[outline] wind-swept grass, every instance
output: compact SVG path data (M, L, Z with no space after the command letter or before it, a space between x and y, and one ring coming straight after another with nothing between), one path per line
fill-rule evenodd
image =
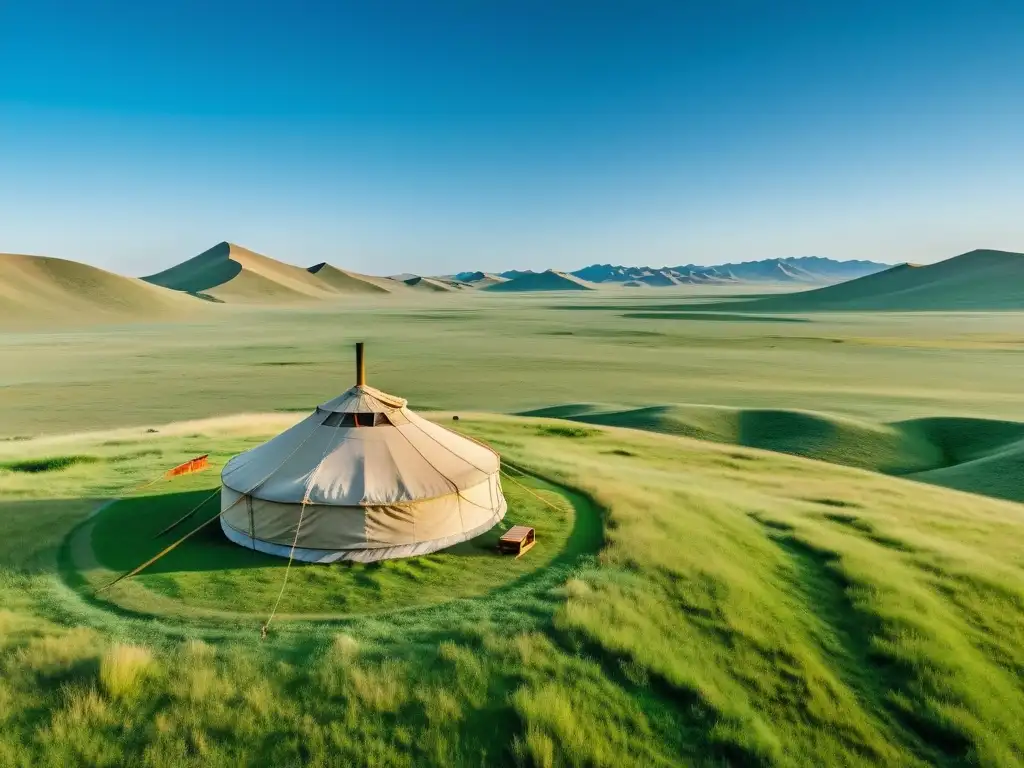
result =
M662 405L626 408L589 403L574 403L529 411L526 415L645 430L764 449L919 479L927 482L1024 502L1024 423L997 420L945 417L910 420L887 424L805 411L742 409L697 405ZM541 425L538 431L569 435L574 427Z
M303 766L1019 765L1024 753L1024 509L1021 500L1021 315L1012 313L804 315L795 322L690 314L701 296L671 291L629 300L624 292L558 300L589 312L563 312L548 298L475 295L273 312L231 311L203 323L0 336L0 725L0 766ZM492 443L510 463L548 478L528 485L567 511L562 521L511 482L505 487L523 521L538 526L540 544L520 562L468 550L372 568L296 568L266 642L258 632L280 583L280 564L218 539L215 527L148 573L97 599L92 588L161 548L152 534L216 486L216 471L229 457L279 432L352 381L348 343L368 340L370 382L421 407L459 413L458 427ZM518 412L582 400L622 404L548 409L559 420L475 417L474 410ZM208 452L213 471L164 482L163 469ZM252 410L277 412L196 422L181 421ZM876 473L908 474L934 486Z
M45 563L51 543L23 536L17 560L5 554L0 579L0 765L305 765L370 764L392 766L501 764L593 766L707 764L834 765L1015 764L1024 748L1024 631L1024 507L819 462L674 437L588 425L585 437L537 429L554 421L465 418L459 426L497 446L513 463L585 492L603 515L606 540L597 560L580 560L571 570L546 569L517 587L412 610L369 612L337 622L286 618L260 643L257 622L214 616L143 618L118 612L65 584L53 568L22 569L16 562ZM142 456L124 484L185 448L165 429L103 450L138 453L134 440L169 449L163 456ZM220 455L243 434L217 441L218 426L189 428ZM62 518L65 534L82 518L71 510ZM118 461L95 465L113 473Z
M123 644L118 644L108 649L100 661L99 672L99 680L103 690L113 699L129 699L138 694L145 677L154 663L149 649Z

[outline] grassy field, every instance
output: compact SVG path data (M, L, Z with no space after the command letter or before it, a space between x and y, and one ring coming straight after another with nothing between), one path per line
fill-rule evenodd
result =
M601 543L599 514L581 497L567 498L533 479L523 478L530 491L508 481L504 492L511 508L502 523L483 535L433 555L367 564L351 563L328 568L302 563L292 566L285 615L316 615L333 618L442 603L454 599L483 595L505 585L574 564L580 556L594 553ZM286 560L245 549L226 540L216 523L207 527L134 580L122 582L103 596L121 607L151 614L154 605L161 605L163 616L172 610L186 618L194 607L216 614L265 618L280 591ZM195 507L219 487L216 474L186 484L204 486L196 491L179 490L177 481L169 484L175 492L140 496L118 502L80 533L79 558L71 550L65 566L76 571L85 565L89 571L81 586L101 587L206 520L218 516L220 505L216 495L188 522L162 538L155 535ZM514 524L530 524L544 545L532 557L517 559L497 554L497 538Z
M1024 317L1014 313L802 315L770 320L728 312L722 297L723 320L690 317L684 307L706 295L618 292L551 297L446 295L404 304L364 300L340 310L228 311L207 322L0 335L0 473L0 765L205 766L272 765L1020 765L1024 751L1024 508L1020 502ZM94 587L158 549L153 534L216 486L212 472L134 490L165 467L209 450L215 465L274 434L351 383L350 344L369 341L370 383L410 398L414 407L457 411L463 428L535 476L524 481L559 512L508 481L509 519L538 525L540 545L519 562L497 560L481 546L375 567L297 568L266 642L258 630L281 584L281 564L202 534L153 572L98 596ZM538 410L570 421L504 415Z
M598 402L637 406L692 403L750 408L803 409L885 421L949 415L1024 421L1024 399L1018 396L1024 344L1020 313L904 314L866 313L717 319L716 315L700 312L700 318L660 316L664 308L708 301L706 292L645 291L642 300L625 290L554 297L478 294L402 299L354 298L342 308L254 312L219 305L216 322L103 328L76 332L0 334L0 436L13 437L199 418L229 413L309 408L343 390L353 380L351 343L367 341L370 383L402 394L419 408L511 413L567 403ZM652 318L623 317L637 312L657 315Z

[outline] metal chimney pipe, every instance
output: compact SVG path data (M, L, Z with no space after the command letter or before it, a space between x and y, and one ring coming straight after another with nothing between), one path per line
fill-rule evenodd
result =
M366 380L365 372L364 349L364 342L356 342L356 362L357 386L365 386Z

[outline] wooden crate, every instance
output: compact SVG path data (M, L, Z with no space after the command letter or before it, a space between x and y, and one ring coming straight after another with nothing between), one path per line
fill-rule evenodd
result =
M498 543L498 548L501 553L508 554L514 554L517 559L524 554L536 544L535 531L532 527L517 525L509 529L500 539Z

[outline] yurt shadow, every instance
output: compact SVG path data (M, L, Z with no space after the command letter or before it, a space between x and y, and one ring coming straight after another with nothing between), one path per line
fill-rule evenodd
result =
M218 499L210 497L211 488L174 493L135 497L119 501L104 510L96 519L91 534L92 552L100 565L114 571L129 571L219 513ZM252 550L240 548L229 541L215 522L211 522L187 540L145 569L146 574L161 574L258 568L283 568L288 561ZM186 519L162 535L157 535L204 501L209 500Z
M459 598L479 597L528 578L532 573L559 568L600 543L600 516L576 514L591 507L573 493L520 470L514 476L503 469L500 455L486 444L417 415L403 399L366 385L362 343L356 345L356 384L280 434L231 458L221 471L221 488L128 499L111 506L93 525L90 536L94 559L104 568L123 574L102 589L106 590L126 578L142 589L127 597L150 611L159 603L173 612L172 603L197 609L243 614L265 605L277 607L288 586L287 611L306 616L355 615L444 603ZM499 554L498 538L517 524L541 543L525 558Z
M210 497L211 488L173 493L134 497L118 501L103 510L94 521L90 537L93 554L100 565L112 571L128 572L204 523L208 523L182 543L147 567L143 573L150 575L257 569L280 569L287 566L288 559L238 546L227 538L215 519L219 512L218 500ZM472 559L487 558L502 564L508 557L498 552L497 543L505 528L519 522L537 524L536 514L525 513L526 501L522 491L513 488L509 496L513 500L508 518L504 523L475 538L458 543L435 554L449 558ZM388 567L385 562L320 564L292 563L297 568L352 568L354 578L370 586L373 574L383 568L413 570L433 561L430 554L396 561ZM593 549L593 521L574 517L564 549L555 556L559 561ZM542 551L547 550L551 542L545 539ZM188 518L180 519L192 510L196 510ZM175 526L161 535L160 533L176 522Z
M492 531L444 550L424 555L368 562L293 563L282 610L292 618L303 616L322 621L440 606L467 598L516 594L563 580L569 568L601 546L600 512L584 495L537 478L522 478L506 490L509 504L507 518ZM89 591L110 581L110 575L83 581L81 569L89 569L87 558L111 573L128 573L194 529L204 526L176 548L115 589L101 595L110 608L145 615L188 615L194 611L207 611L225 616L262 615L277 601L289 560L238 546L224 537L217 522L219 506L211 502L161 538L154 535L208 497L209 490L127 499L113 504L83 526L78 534L93 549L91 558L70 555L65 579L74 588ZM525 524L536 526L539 544L527 556L518 559L498 552L497 541L506 528Z

